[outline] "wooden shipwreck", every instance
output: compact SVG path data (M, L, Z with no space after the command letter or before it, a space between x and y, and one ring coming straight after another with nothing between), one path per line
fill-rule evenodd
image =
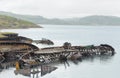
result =
M34 67L43 65L55 62L61 61L65 61L69 59L75 60L80 59L81 61L84 57L95 56L105 55L112 56L115 54L115 49L111 46L107 44L101 44L97 46L92 45L84 46L72 46L72 44L68 42L66 42L62 45L64 46L55 47L39 48L31 43L35 40L32 40L32 39L21 36L20 36L16 33L10 33L6 32L8 33L1 33L0 36L0 69L2 69L10 67L15 67L16 62L20 63L18 65L19 67L17 68L23 69L27 67L28 68L34 68ZM44 43L44 40L43 41Z

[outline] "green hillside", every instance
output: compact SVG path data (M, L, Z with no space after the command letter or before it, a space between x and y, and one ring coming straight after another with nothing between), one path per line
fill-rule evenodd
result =
M0 29L11 29L24 28L39 28L41 27L31 22L26 21L9 16L1 15L0 16Z

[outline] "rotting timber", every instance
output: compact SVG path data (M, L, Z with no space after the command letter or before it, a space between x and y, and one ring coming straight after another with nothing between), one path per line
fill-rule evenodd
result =
M50 45L54 45L54 42L48 39L44 38L41 39L43 40L33 40L34 43L39 44L45 44Z
M7 68L15 65L15 61L19 60L21 56L25 54L26 53L33 52L39 50L39 48L34 45L30 44L32 43L32 39L21 36L20 35L19 37L17 33L5 32L1 32L0 35L0 68Z
M65 61L69 59L75 60L77 59L81 59L85 57L100 55L109 55L111 56L115 54L115 51L113 47L107 44L102 44L98 46L91 45L85 46L72 46L71 43L66 42L66 43L63 44L63 46L56 47L40 48L40 49L36 46L30 43L33 42L31 41L33 40L25 37L20 37L20 40L18 34L7 33L5 34L6 35L2 34L0 44L0 68L7 68L13 66L15 66L15 62L19 62L19 64L21 68L28 67L30 68L33 67L40 65L46 64L58 61Z
M33 40L32 39L21 36L20 37L17 33L5 32L0 32L0 43L3 42L7 43L8 42L15 42L28 43L32 43Z
M12 66L14 66L15 62L16 61L20 59L20 57L26 53L27 53L39 50L38 47L35 46L31 44L26 43L14 42L10 43L12 42L6 42L8 43L3 42L1 43L0 44L0 57L1 55L0 59L1 65L5 68Z
M85 57L100 55L108 55L113 56L115 54L115 50L110 46L106 44L102 44L98 46L91 45L87 46L68 46L68 48L63 46L59 47L53 47L47 48L43 48L38 51L34 52L34 56L35 54L39 59L40 57L40 61L41 59L44 63L48 63L60 60L63 61L65 61L70 58L71 59L76 59L74 60L79 59Z

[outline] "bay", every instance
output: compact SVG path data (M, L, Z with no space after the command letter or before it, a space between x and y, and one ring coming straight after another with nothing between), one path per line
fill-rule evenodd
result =
M69 62L70 66L67 66L67 64L65 68L64 64L57 64L58 69L53 72L42 77L43 78L119 78L120 76L119 74L120 70L120 32L120 26L88 26L70 25L40 25L44 27L45 28L40 28L22 29L5 29L0 31L5 32L15 32L19 33L19 35L31 38L35 40L39 40L43 38L46 38L51 40L55 42L55 45L53 46L62 46L64 42L71 42L73 46L74 45L93 45L108 44L112 45L115 49L116 53L115 56L111 57L98 58L94 59L89 59L78 63L77 65L72 62ZM15 68L11 68L7 70L2 70L4 71L0 72L0 78L29 78L21 75L15 75L14 72ZM39 48L46 47L50 47L52 46L43 45L39 45L41 44L37 45ZM41 78L39 75L38 78Z

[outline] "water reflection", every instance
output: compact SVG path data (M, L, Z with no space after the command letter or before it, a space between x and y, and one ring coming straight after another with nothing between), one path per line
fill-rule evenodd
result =
M92 56L82 57L81 59L73 60L66 61L63 63L65 68L65 69L70 66L71 62L76 65L80 65L78 64L86 61L89 62L93 62L100 61L100 63L109 63L111 60L112 62L112 60L114 56L108 55L101 55L97 56Z
M93 62L97 60L100 60L102 62L108 62L112 60L113 56L107 55L101 55L97 56L90 56L86 58L85 56L83 59L83 60Z
M57 67L53 67L59 65L54 63L50 65L44 65L31 69L22 69L18 71L13 72L17 75L16 76L19 74L32 78L41 78L41 77L50 73L51 73L57 69ZM72 64L78 65L79 67L80 63L86 62L90 62L94 63L92 62L97 63L95 62L100 61L100 63L104 63L102 64L107 63L108 63L112 61L114 57L115 56L107 55L101 55L97 56L94 56L84 57L80 59L75 60L71 60L71 59L64 61L58 63L65 66L64 67L66 70L69 69L69 68L71 65ZM2 72L2 69L0 69L0 72ZM58 68L59 70L59 67Z
M65 69L70 66L69 62L67 61L65 61L63 62Z
M17 76L19 74L33 78L40 78L38 77L43 76L49 73L51 73L51 72L56 70L58 68L56 67L45 65L41 65L41 66L33 68L32 69L28 68L16 70L14 72Z

